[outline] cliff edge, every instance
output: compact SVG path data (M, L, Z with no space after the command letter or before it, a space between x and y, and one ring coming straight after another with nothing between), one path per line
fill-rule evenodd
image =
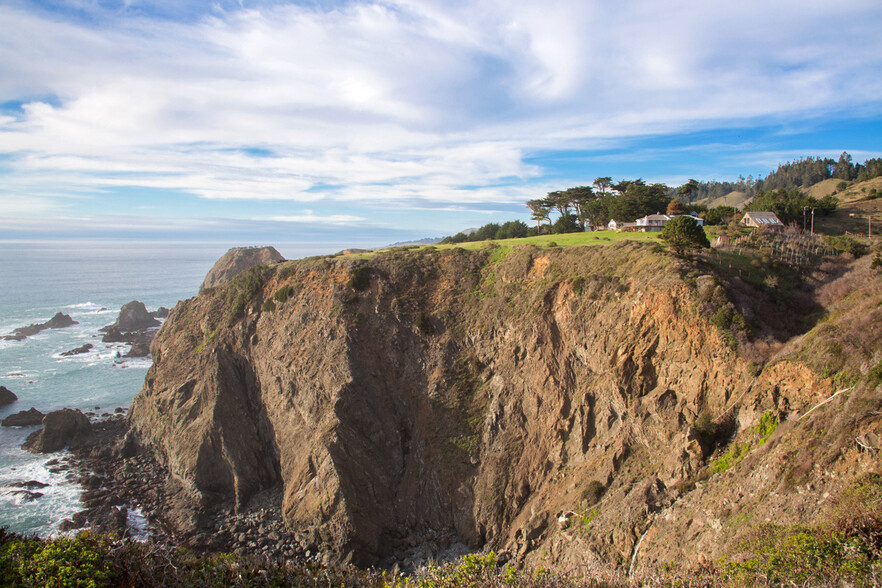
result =
M676 259L656 245L625 242L601 247L392 250L364 260L326 257L254 267L174 308L152 346L154 361L129 416L133 437L169 469L168 488L174 499L166 522L185 537L214 532L206 512L243 509L261 490L281 489L284 525L336 560L375 564L419 543L464 543L474 549L490 546L530 565L578 565L593 561L626 566L637 561L698 565L732 551L739 532L761 515L799 523L818 515L820 498L876 465L873 457L846 441L828 461L843 470L839 478L815 467L812 438L818 427L838 427L843 435L873 433L879 428L878 410L846 426L814 406L834 393L836 373L849 373L853 399L878 407L879 398L867 375L882 358L877 334L868 334L862 361L827 376L811 359L820 324L786 317L786 300L771 290L722 277L705 262ZM842 285L842 270L817 278L816 290L801 297L815 322L821 283L840 283L842 292L825 291L830 304L854 304L860 291L868 308L841 307L836 320L878 310L882 289L868 262L850 270L869 279ZM782 317L774 332L749 327L765 313ZM734 442L741 452L728 469L712 469Z

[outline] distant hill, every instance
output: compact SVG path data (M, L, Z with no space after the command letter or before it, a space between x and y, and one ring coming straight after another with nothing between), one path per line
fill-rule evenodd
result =
M386 248L397 247L412 246L433 245L439 243L441 240L441 238L425 238L419 240L400 242L394 243L387 246Z
M715 198L698 201L695 203L707 205L709 209L720 206L731 206L742 210L747 203L753 198L743 191L732 191L723 196Z

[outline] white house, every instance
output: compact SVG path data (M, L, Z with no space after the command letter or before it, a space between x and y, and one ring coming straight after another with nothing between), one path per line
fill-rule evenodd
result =
M642 232L660 232L668 221L679 216L686 216L694 220L699 226L703 226L703 220L694 213L686 215L671 215L656 213L658 214L648 215L636 220L636 230Z

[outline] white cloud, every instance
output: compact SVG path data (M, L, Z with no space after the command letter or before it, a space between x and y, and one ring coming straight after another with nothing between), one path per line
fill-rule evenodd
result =
M633 136L724 126L755 117L813 115L880 102L882 43L875 26L882 18L879 2L701 2L680 0L663 5L645 0L535 3L524 0L383 0L347 3L331 10L289 4L221 11L190 22L106 16L98 25L66 20L61 15L0 5L0 102L23 101L20 113L0 115L0 154L9 154L0 195L63 195L131 185L191 192L209 199L358 200L386 202L420 199L435 203L511 202L545 189L543 170L524 162L528 153L548 148L586 148ZM53 202L44 198L20 208L43 211Z
M272 217L270 220L282 222L319 224L340 225L349 225L362 223L368 220L366 218L352 215L317 215L310 211L304 211L302 215L279 216Z

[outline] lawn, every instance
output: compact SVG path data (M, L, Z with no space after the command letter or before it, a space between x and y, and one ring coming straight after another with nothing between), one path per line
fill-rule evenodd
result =
M585 233L573 233L546 235L525 238L470 242L454 244L406 247L407 249L416 250L432 247L441 250L459 247L465 249L474 250L486 248L492 243L502 247L510 247L518 245L532 245L542 248L547 248L553 244L563 248L582 246L595 246L608 244L621 241L659 242L658 233L617 232L605 230ZM376 250L370 253L353 254L352 257L367 258L376 253L392 251L392 248Z

